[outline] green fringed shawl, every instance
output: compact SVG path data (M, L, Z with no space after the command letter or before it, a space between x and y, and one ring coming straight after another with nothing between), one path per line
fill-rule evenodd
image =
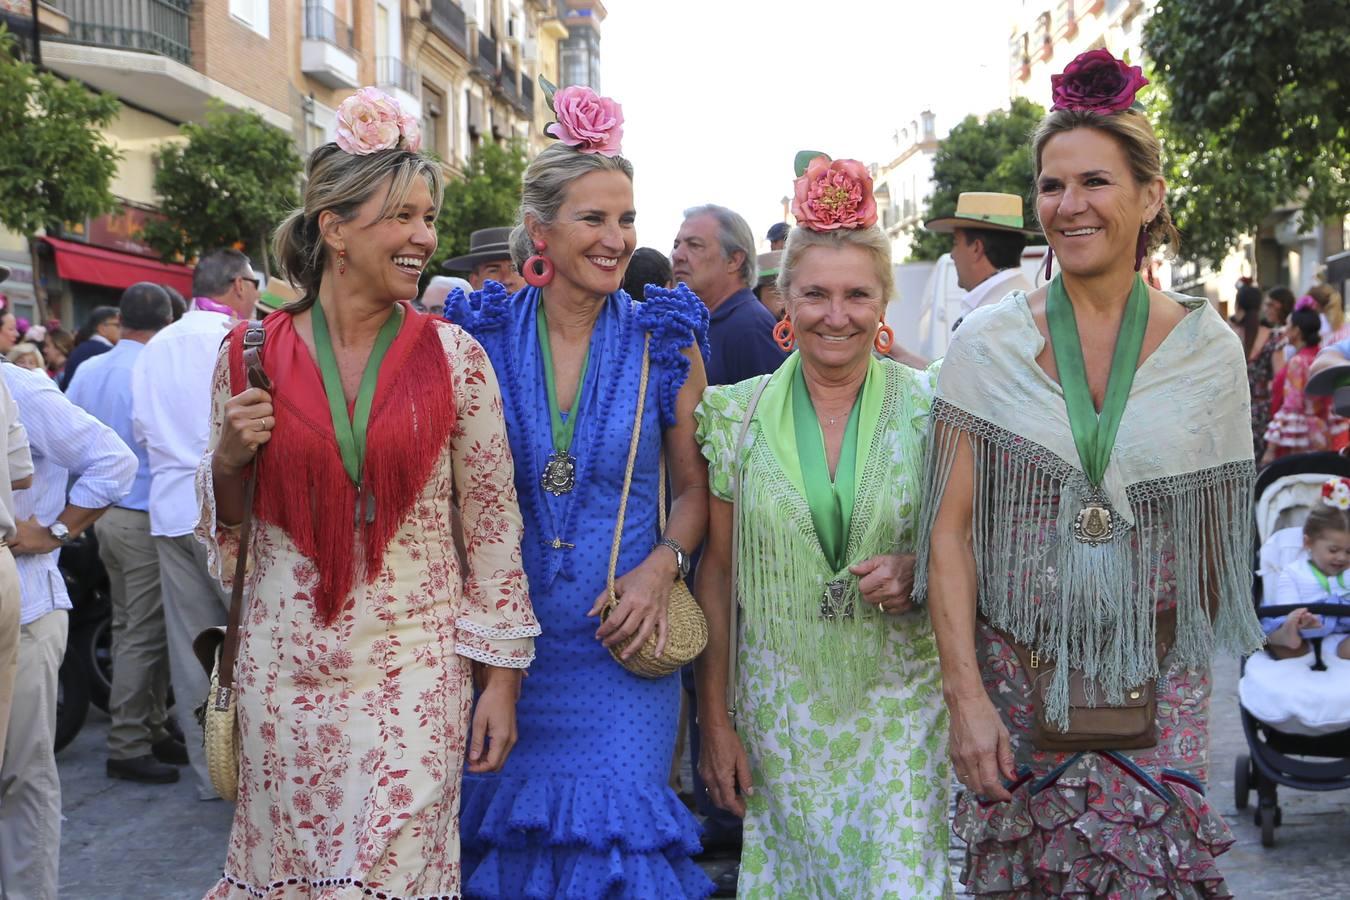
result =
M719 471L744 471L740 508L739 583L742 625L757 644L797 669L806 687L845 709L875 681L892 621L861 599L849 567L881 553L913 552L918 509L917 496L926 431L922 420L928 409L927 376L889 361L872 360L860 407L856 492L843 565L837 570L825 559L803 488L791 417L791 384L801 360L794 353L772 377L756 410L745 448L730 448L755 381L710 389L698 411L700 440L710 460L714 492L728 500L730 491L719 491ZM821 601L828 583L838 578L847 584L840 607L853 606L852 617L821 618Z
M1264 642L1251 600L1252 496L1254 478L1246 371L1240 343L1207 301L1175 295L1191 311L1138 370L1103 484L1117 518L1114 540L1096 547L1076 541L1071 529L1090 485L1080 469L1060 389L1035 362L1045 345L1021 292L1000 304L968 316L944 360L933 406L915 597L926 600L931 530L960 441L969 443L974 457L973 535L980 614L1021 642L1060 662L1046 696L1048 718L1067 728L1069 669L1078 667L1103 690L1107 703L1120 703L1126 690L1160 674L1154 650L1156 604L1174 597L1179 615L1173 662L1189 668L1206 668L1217 645L1237 653L1251 652Z

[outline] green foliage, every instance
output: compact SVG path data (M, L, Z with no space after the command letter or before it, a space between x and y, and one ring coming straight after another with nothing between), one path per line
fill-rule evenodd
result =
M470 232L484 228L511 225L520 202L522 176L527 163L524 146L517 140L505 145L484 142L476 149L466 164L464 179L453 179L446 185L443 204L437 222L439 245L428 271L440 274L440 263L445 259L468 252Z
M160 209L167 219L148 223L143 234L147 242L165 257L191 258L222 247L238 245L261 267L268 237L289 211L299 204L298 181L303 165L289 134L270 124L255 112L232 110L212 100L203 123L185 123L180 130L187 141L165 145L156 155L157 169L153 185L161 198Z
M1183 256L1217 264L1243 234L1254 230L1271 211L1282 203L1301 202L1312 217L1340 217L1350 210L1350 80L1344 69L1350 55L1350 0L1162 0L1144 29L1144 49L1154 64L1149 76L1158 88L1143 95L1168 155L1169 201L1183 238Z
M119 104L115 97L91 92L78 82L64 81L48 73L38 73L34 66L14 57L14 37L0 25L0 198L0 225L27 236L41 229L56 230L65 222L78 222L116 209L117 202L109 187L121 156L100 133L118 116Z
M1043 108L1023 98L1014 98L1009 109L992 112L983 121L972 115L960 121L938 147L934 159L933 190L924 220L950 215L955 212L958 195L963 192L980 191L1018 194L1024 198L1024 220L1031 229L1036 228L1033 201L1033 163L1030 144L1031 135L1045 112ZM933 260L950 250L952 236L930 232L920 226L915 228L911 256L914 260ZM1038 238L1031 243L1044 242Z

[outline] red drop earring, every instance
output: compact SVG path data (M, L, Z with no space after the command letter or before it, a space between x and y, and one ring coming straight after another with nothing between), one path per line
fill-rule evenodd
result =
M1141 270L1143 261L1147 253L1148 237L1147 226L1141 225L1136 248L1136 259L1134 269L1137 273Z
M1046 281L1050 280L1053 260L1053 249L1047 244L1046 251L1044 273Z
M552 281L555 271L553 263L542 254L547 248L546 242L537 239L534 243L536 253L525 261L521 274L527 284L540 289Z
M340 275L345 275L346 269L346 256L345 249L340 249L338 253L338 270Z

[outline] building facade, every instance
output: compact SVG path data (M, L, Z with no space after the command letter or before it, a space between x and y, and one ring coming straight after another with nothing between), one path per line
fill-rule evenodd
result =
M164 144L181 140L180 125L202 119L211 100L254 113L291 134L302 157L336 136L336 107L357 88L373 84L392 95L421 122L425 149L440 158L448 175L458 176L475 148L486 142L520 141L532 155L545 145L540 130L549 115L536 80L541 73L555 84L566 80L560 62L570 31L563 20L575 16L597 27L604 7L584 0L43 0L38 6L42 64L53 72L118 97L121 110L104 135L123 157L111 188L122 205L120 212L37 238L39 275L33 276L27 236L0 233L0 259L15 270L3 289L27 318L54 317L75 325L92 306L115 302L136 275L184 284L185 274L160 261L136 237L139 222L155 214L154 155ZM0 12L21 37L32 32L30 0L0 0ZM588 61L598 75L598 33L593 26ZM93 265L79 255L111 253L111 265Z
M913 229L922 223L931 196L934 158L940 142L936 130L936 118L932 110L925 110L891 133L895 154L890 161L874 167L874 186L882 224L891 242L893 259L897 264L906 261L911 251Z
M1136 65L1142 57L1142 29L1158 0L1022 0L1009 37L1009 97L1024 97L1046 107L1051 96L1051 75L1061 72L1072 59L1086 50L1105 48L1118 58L1128 57Z

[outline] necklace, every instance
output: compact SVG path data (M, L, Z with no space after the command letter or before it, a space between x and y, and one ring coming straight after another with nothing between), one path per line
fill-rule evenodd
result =
M564 419L558 403L551 345L544 307L541 299L536 311L536 331L540 347L550 414L553 450L541 474L541 487L557 497L574 491L576 483L576 457L569 452L580 410L580 402L589 365L589 346L582 365L571 413Z
M1072 304L1063 283L1062 275L1057 275L1049 286L1046 309L1047 321L1073 439L1089 486L1073 528L1074 537L1081 542L1094 545L1110 542L1114 536L1113 514L1101 485L1113 449L1135 374L1147 327L1149 308L1147 287L1139 276L1135 276L1114 350L1101 412L1097 413L1088 384L1080 337Z

